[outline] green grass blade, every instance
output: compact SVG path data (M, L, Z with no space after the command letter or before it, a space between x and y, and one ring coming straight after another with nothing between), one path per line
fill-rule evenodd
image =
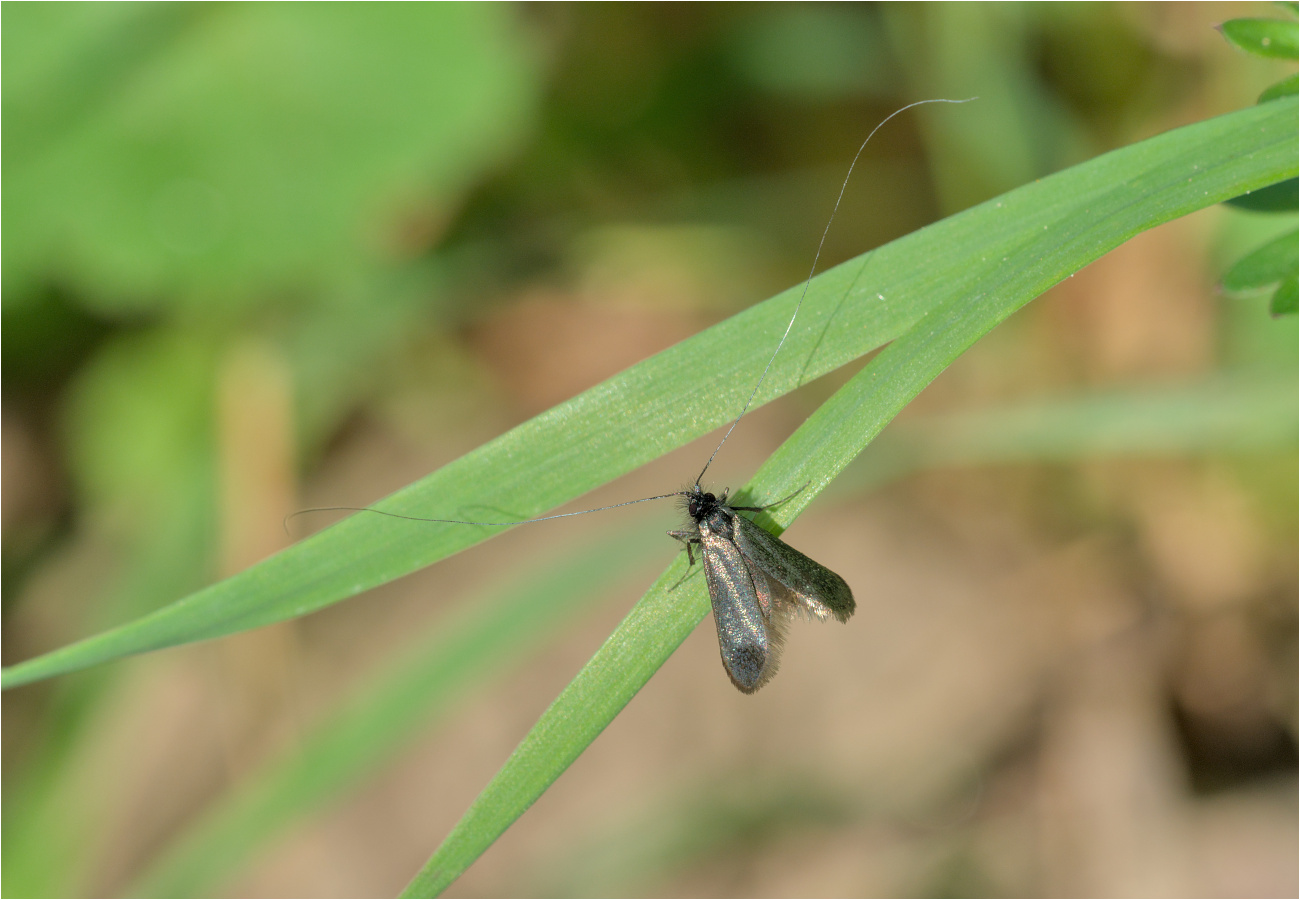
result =
M835 482L836 493L865 489L917 471L933 467L1187 455L1272 452L1296 447L1300 392L1292 372L1277 376L1223 377L1188 385L1131 388L1079 396L1059 397L1001 407L933 415L896 423Z
M936 329L935 359L952 349L940 343L953 318L983 314L991 302L1001 317L1137 232L1204 206L1294 176L1296 169L1296 100L1285 98L1162 135L1035 182L836 267L818 277L757 402L770 400L920 327ZM792 289L704 331L525 423L386 499L379 505L394 512L417 516L523 518L539 515L723 424L739 410L792 310L800 289ZM504 529L493 527L433 526L411 529L410 523L365 514L354 516L220 583L201 590L141 619L3 670L5 689L127 655L225 635L306 614L430 564ZM830 469L817 473L818 486L830 478Z
M1012 192L899 241L855 263L869 270L891 249L926 247L929 271L943 270L945 279L933 286L935 303L805 422L759 471L738 502L752 504L773 500L807 483L810 487L764 517L783 528L908 402L976 340L1043 291L1141 231L1260 186L1291 176L1297 169L1296 102L1278 101L1261 107L1190 126L1117 151ZM708 612L708 599L698 576L669 591L685 572L686 561L678 558L547 711L407 888L404 896L435 896L453 882L587 747ZM942 231L950 240L959 230L963 243L932 244L926 239ZM900 298L879 288L874 306L890 306Z

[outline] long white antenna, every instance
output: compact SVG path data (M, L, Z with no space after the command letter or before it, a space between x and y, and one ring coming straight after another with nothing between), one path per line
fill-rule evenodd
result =
M695 481L695 486L699 487L701 480L719 451L741 419L745 416L789 334L801 308L815 274L824 244L845 192L855 166L865 148L877 131L893 118L914 107L930 103L965 103L978 98L973 97L962 100L936 98L914 102L895 111L877 125L859 147L851 162L818 245L809 274L795 308L782 336L741 412L732 423L711 455Z
M799 313L812 281L828 234L845 192L855 166L868 143L883 126L894 117L914 107L930 103L965 103L978 98L973 97L962 100L955 100L938 98L919 101L907 105L890 114L877 125L859 147L851 162L818 245L810 271L798 301L782 336L741 412L730 426L695 480L695 489L699 488L701 480L715 457L749 409L787 338ZM305 513L331 511L365 511L406 520L437 523L492 526L518 525L576 516L676 496L683 496L686 492L677 492L622 502L608 506L509 522L484 522L407 516L366 507L335 506L311 508L298 511L285 518L285 528L290 519Z

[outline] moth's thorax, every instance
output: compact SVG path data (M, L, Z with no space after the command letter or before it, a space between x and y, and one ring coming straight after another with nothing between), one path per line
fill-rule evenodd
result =
M725 490L719 495L705 491L696 484L680 494L685 498L685 508L691 518L698 521L709 515L718 507L726 507L729 494L729 490Z
M726 492L719 497L709 492L704 492L697 489L687 493L687 513L697 527L726 540L734 540L734 512L726 503Z

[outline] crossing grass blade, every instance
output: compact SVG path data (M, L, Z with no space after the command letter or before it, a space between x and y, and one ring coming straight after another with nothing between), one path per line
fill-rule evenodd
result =
M897 436L904 445L905 468L935 464L1013 459L1076 458L1081 450L1104 454L1119 451L1163 451L1186 445L1212 445L1230 451L1262 446L1295 446L1295 380L1273 385L1209 385L1185 395L1160 395L1149 398L1093 398L1075 407L1006 411L1006 415L955 416L943 422L920 423ZM200 840L191 846L191 860L198 861L198 870L184 876L203 883L204 855L211 853L213 860L226 860L226 855ZM248 822L266 818L265 807L243 809L237 823L225 822L227 834L240 835ZM288 805L306 802L302 791L280 787L279 797L289 797ZM334 787L316 783L316 788L328 793L348 780L340 777ZM872 454L889 449L885 440L872 445ZM930 456L918 458L917 447L930 447ZM836 483L837 492L846 486L849 472ZM289 781L300 776L289 770L281 776ZM271 816L270 826L284 818ZM887 463L888 475L898 475ZM879 481L879 471L867 479ZM234 843L247 848L247 841Z
M502 660L520 664L534 648L600 593L618 575L665 550L634 539L640 530L628 527L599 542L571 547L540 571L531 568L517 588L471 602L469 612L452 622L441 620L397 662L357 691L352 699L309 730L293 755L271 761L217 801L174 839L126 893L131 896L214 896L299 820L329 805L384 765L417 735L426 734ZM1289 367L1279 375L1220 378L1192 385L1145 387L1042 399L1010 406L924 416L893 425L830 486L836 498L868 491L911 472L938 467L1145 457L1293 452L1297 444L1297 385Z
M840 346L844 335L888 320L894 326L891 343L803 424L736 497L739 503L760 505L808 483L808 488L764 517L778 529L787 525L826 485L916 395L980 337L1045 290L1142 231L1245 192L1295 176L1297 166L1296 102L1284 99L1171 132L1103 156L1001 196L832 270L814 283L816 298L774 367L768 395L790 389L797 372L820 374L828 345ZM594 740L708 612L707 592L697 579L668 591L684 574L686 561L678 558L547 711L407 888L404 896L435 896L453 882ZM763 306L783 308L784 294Z
M1294 176L1296 99L1289 96L1150 139L1022 187L829 270L814 280L803 309L756 402L762 404L887 343L926 335L912 357L895 363L897 350L875 361L869 371L880 374L886 364L917 372L923 364L947 363L950 336L974 327L990 328L1039 293L1145 228L1245 192ZM376 504L385 510L413 516L526 518L542 514L723 424L740 408L791 312L800 290L795 287L662 352L499 437ZM234 576L130 623L4 669L0 681L5 689L137 653L213 638L307 614L440 560L499 532L501 527L432 526L415 530L399 520L357 514ZM872 394L894 412L906 401L896 391L886 395ZM842 463L817 470L814 485L823 486ZM844 441L842 453L854 454L870 437Z

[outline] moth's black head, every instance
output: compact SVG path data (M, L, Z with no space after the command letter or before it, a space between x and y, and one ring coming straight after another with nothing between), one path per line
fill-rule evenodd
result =
M691 519L698 522L712 513L719 503L718 499L713 493L703 491L697 483L683 493L687 513Z

